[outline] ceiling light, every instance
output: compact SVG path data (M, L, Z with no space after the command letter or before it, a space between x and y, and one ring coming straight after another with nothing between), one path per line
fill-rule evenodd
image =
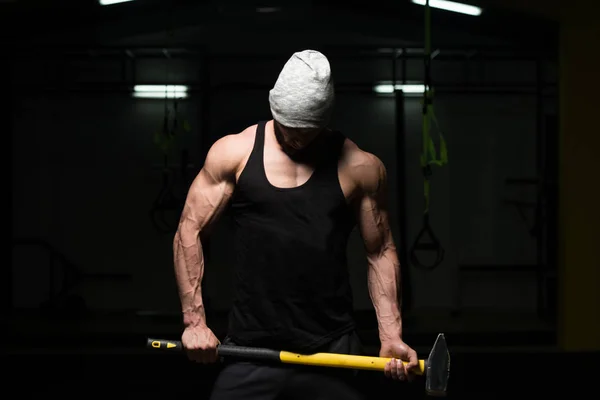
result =
M475 16L479 16L482 12L481 8L470 5L455 2L444 0L429 0L429 7L434 8ZM426 4L426 0L412 0L413 3L418 5L425 6Z
M401 90L407 94L420 94L424 93L425 87L423 84L399 84L395 85L389 84L378 84L373 87L374 92L380 94L390 94L394 92L394 90Z
M188 87L183 85L135 85L134 88L133 96L137 98L183 98L188 98Z
M103 6L117 4L127 2L133 1L131 0L98 0L98 3Z

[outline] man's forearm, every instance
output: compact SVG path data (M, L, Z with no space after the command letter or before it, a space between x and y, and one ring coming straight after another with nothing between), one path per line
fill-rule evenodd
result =
M178 290L182 308L184 326L201 326L206 325L206 319L204 306L202 296L201 286L204 270L204 260L202 246L199 235L182 234L179 230L175 235L173 246L174 248L174 265Z
M380 340L385 341L402 337L402 323L398 292L400 285L400 267L399 262L394 250L391 249L382 253L375 257L369 257L368 282L369 293L375 309L377 316Z

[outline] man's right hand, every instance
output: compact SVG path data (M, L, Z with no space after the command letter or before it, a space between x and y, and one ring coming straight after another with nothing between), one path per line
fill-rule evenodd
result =
M212 363L217 361L217 347L220 343L219 341L212 331L207 326L191 326L186 327L182 335L182 344L190 360L203 363Z

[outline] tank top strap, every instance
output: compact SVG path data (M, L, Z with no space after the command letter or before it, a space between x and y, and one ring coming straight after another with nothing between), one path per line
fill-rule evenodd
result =
M255 163L260 161L261 166L264 154L265 134L266 121L259 121L257 124L254 143L252 151L249 162Z

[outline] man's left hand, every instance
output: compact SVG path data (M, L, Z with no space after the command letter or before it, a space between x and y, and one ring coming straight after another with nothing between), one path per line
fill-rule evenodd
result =
M392 360L386 364L384 372L386 377L396 380L405 381L405 380L412 381L416 376L414 372L418 369L419 365L418 357L416 352L400 339L393 340L387 341L381 343L380 357L392 358Z

